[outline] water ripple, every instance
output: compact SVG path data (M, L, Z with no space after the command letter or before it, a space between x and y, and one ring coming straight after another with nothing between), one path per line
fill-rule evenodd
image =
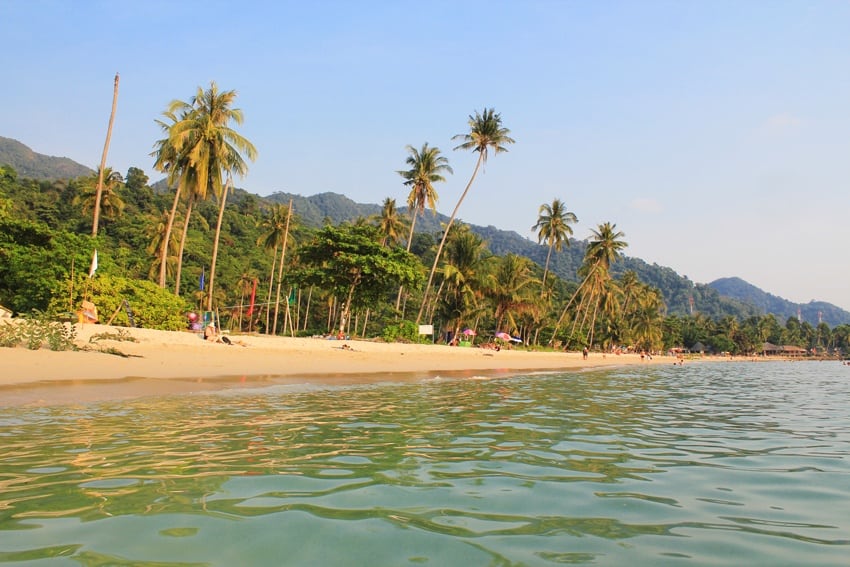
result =
M809 363L694 365L673 370L657 367L469 381L439 380L420 383L212 393L99 404L0 411L0 563L56 562L149 565L375 564L428 563L441 565L638 564L711 564L772 563L843 566L850 547L850 419L845 411L850 392L845 368Z

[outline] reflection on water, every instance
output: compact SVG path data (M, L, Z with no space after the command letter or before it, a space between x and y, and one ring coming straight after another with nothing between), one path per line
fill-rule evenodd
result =
M721 364L651 367L485 380L428 380L416 383L336 387L273 386L265 389L177 396L77 406L0 410L0 563L35 565L371 565L716 564L845 565L850 552L850 370L835 363Z

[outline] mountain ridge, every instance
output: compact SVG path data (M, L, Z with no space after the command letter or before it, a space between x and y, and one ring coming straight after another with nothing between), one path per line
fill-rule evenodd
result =
M57 179L68 179L94 174L93 170L66 157L58 157L37 153L23 143L13 139L0 136L0 165L10 165L22 177L40 180Z

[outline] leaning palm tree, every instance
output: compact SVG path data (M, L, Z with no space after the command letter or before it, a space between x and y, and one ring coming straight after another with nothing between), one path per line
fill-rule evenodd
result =
M561 251L565 243L569 246L569 237L573 235L573 231L570 225L579 221L573 212L567 211L562 200L555 198L551 205L545 203L540 206L538 219L532 230L538 230L538 242L543 244L544 240L548 245L548 249L541 287L541 294L543 294L548 273L552 250Z
M107 158L115 116L119 85L119 75L117 72L114 79L114 84L113 97L111 111L104 148L102 154L95 194L93 210L93 215L92 236L96 238L98 231L99 219L104 178Z
M248 169L242 154L253 161L257 153L254 145L230 127L230 123L241 124L243 120L242 110L232 107L237 95L236 90L220 91L214 81L206 91L201 86L188 102L173 101L168 111L181 118L169 129L169 140L179 155L187 158L189 167L194 171L199 195L205 196L211 192L217 197L220 207L211 260L207 309L211 311L214 287L215 271L222 219L228 191L232 186L232 174L244 176ZM223 173L227 173L227 184L223 183Z
M454 149L472 150L479 153L472 175L456 205L449 219L435 257L424 292L417 320L418 325L428 301L428 297L433 278L439 264L441 255L450 229L459 209L469 190L482 164L486 162L490 149L495 153L507 152L505 145L515 143L513 139L509 137L510 130L502 126L501 116L492 109L485 108L482 114L476 111L475 116L469 116L468 122L470 129L469 133L456 135L452 139L460 139L464 141Z

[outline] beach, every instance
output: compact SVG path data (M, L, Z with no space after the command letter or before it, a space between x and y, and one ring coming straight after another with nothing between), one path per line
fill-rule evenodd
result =
M438 376L465 378L490 378L532 371L551 371L634 364L672 364L672 357L642 358L635 354L611 355L591 353L585 361L580 352L531 352L520 349L492 349L380 342L364 340L331 340L323 338L298 338L258 335L227 335L233 344L205 342L199 333L77 324L75 343L85 350L71 351L30 350L22 347L1 349L3 373L0 377L0 396L3 404L71 402L227 388L299 383L340 384L395 380L406 381ZM100 334L116 338L121 333L135 340L97 339ZM101 352L110 349L121 354Z

